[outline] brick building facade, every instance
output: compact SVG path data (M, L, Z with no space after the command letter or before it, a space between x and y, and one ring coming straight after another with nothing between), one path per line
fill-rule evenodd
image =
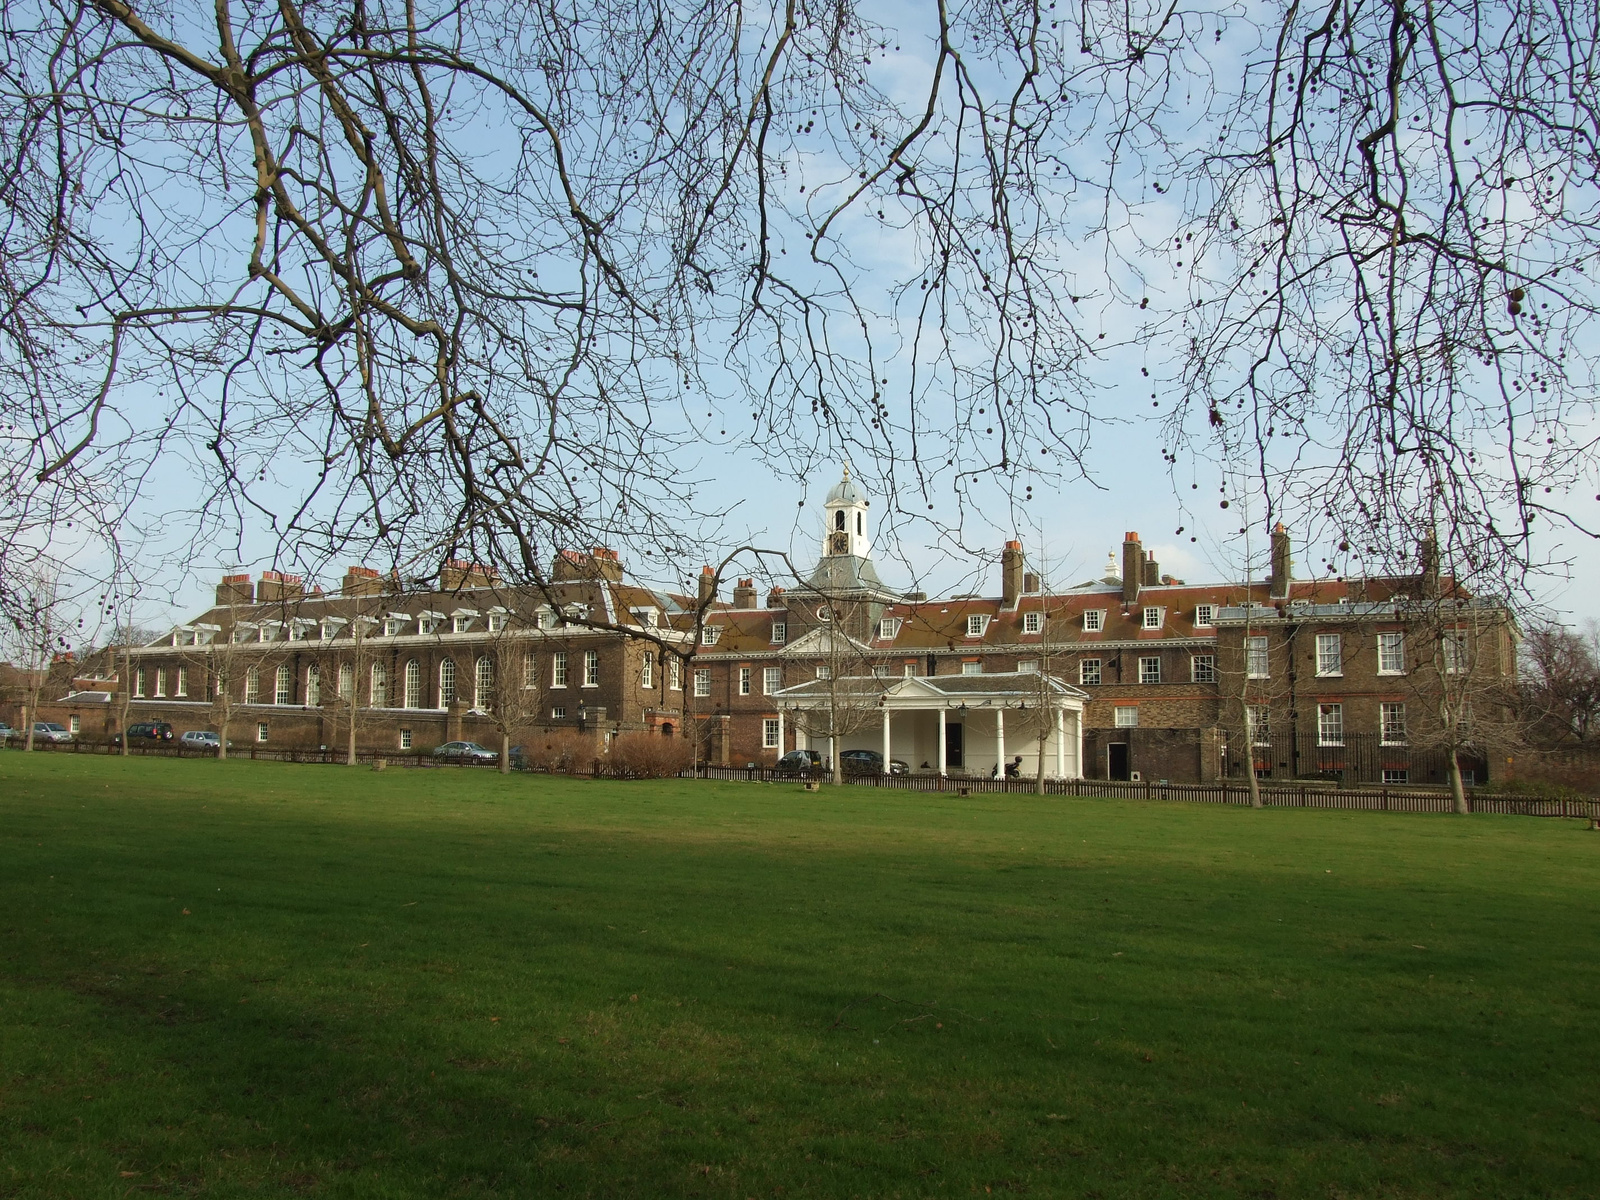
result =
M1131 532L1100 578L1047 592L1013 540L1001 551L998 595L933 598L893 590L879 578L871 554L871 500L847 474L826 497L822 554L809 577L763 588L742 577L724 599L708 567L694 597L628 583L617 556L605 550L562 553L545 587L508 586L473 564L448 562L428 587L408 587L364 568L351 568L334 595L277 573L223 578L213 607L132 654L130 720L169 719L178 728L214 728L225 707L235 744L343 746L353 718L363 748L422 749L460 737L498 746L503 725L515 743L558 730L579 731L597 741L628 730L695 737L711 762L770 764L805 736L794 719L795 689L830 674L883 679L1002 674L1017 697L1031 673L1050 675L1082 702L1081 748L1072 769L1089 777L1204 780L1247 769L1275 778L1315 776L1426 783L1446 710L1491 724L1497 690L1514 677L1516 628L1506 608L1458 594L1424 549L1415 577L1294 580L1288 532L1274 530L1268 580L1191 585L1167 576ZM83 736L106 736L115 724L111 692L58 693L45 717L76 717ZM837 747L877 748L876 725ZM1471 768L1480 781L1490 766L1481 752Z

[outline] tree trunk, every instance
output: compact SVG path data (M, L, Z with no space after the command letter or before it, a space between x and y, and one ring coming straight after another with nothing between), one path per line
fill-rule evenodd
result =
M1035 780L1035 795L1044 796L1046 792L1045 781L1046 746L1048 741L1048 731L1037 739L1037 764Z
M1469 814L1471 810L1464 788L1457 748L1451 747L1449 751L1449 776L1454 813L1462 815Z
M1264 809L1254 762L1255 747L1253 722L1248 702L1242 699L1245 754L1245 768L1251 809Z
M23 706L24 741L23 750L30 753L34 747L34 715L37 709L25 698Z
M837 785L843 785L843 773L838 764L837 749L837 739L830 735L828 740L829 748L829 760L826 766L831 772L832 782Z
M510 740L508 731L502 730L501 735L499 770L502 775L508 775L510 771Z
M228 756L228 739L231 722L231 716L227 709L223 709L218 722L219 728L219 742L217 756L218 760L226 760Z
M356 702L354 694L357 685L353 675L352 680L352 695L349 701L349 723L347 735L347 754L346 765L353 767L358 765L357 742Z

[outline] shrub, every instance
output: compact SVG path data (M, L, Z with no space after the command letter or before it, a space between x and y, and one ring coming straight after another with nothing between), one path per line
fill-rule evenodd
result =
M685 740L635 732L620 735L613 740L605 758L605 770L616 777L640 779L673 777L689 767L692 757L692 745Z
M525 744L524 759L530 769L553 773L572 773L588 769L595 756L595 740L572 730L561 730L555 732L536 734Z

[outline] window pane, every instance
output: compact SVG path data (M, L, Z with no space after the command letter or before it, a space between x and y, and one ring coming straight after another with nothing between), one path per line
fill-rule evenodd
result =
M1318 676L1342 676L1342 639L1340 634L1318 634L1316 641L1317 671Z

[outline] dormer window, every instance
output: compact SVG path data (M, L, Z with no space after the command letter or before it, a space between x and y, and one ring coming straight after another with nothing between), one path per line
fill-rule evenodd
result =
M981 637L984 633L989 617L977 614L966 617L966 637Z
M631 610L637 624L643 628L656 628L658 624L658 610L653 607L639 607Z
M472 622L470 618L460 617L452 618L452 633L464 633L469 631Z
M306 626L299 620L295 620L290 623L289 630L289 640L294 641L305 640L306 634Z
M786 621L776 620L772 622L771 635L771 643L775 645L780 645L785 643L787 639L787 625Z
M444 618L442 613L429 612L419 615L417 621L418 635L430 635L436 632Z
M382 635L388 637L398 636L401 632L405 621L403 617L391 615L383 620L382 627Z
M491 613L486 618L487 633L496 633L505 631L507 618L505 613Z
M1208 604L1196 605L1194 623L1195 627L1211 627L1214 622L1214 607Z
M896 638L901 626L901 620L897 618L882 618L879 623L878 635L881 640L892 640Z
M1162 629L1164 620L1164 608L1151 606L1142 609L1142 626L1146 629Z
M1102 631L1104 627L1105 610L1086 610L1083 614L1083 630L1087 632L1095 632Z
M705 625L702 631L702 644L707 646L716 645L720 638L722 627L719 625Z
M1039 634L1042 629L1042 612L1029 612L1023 615L1023 633L1028 634Z

